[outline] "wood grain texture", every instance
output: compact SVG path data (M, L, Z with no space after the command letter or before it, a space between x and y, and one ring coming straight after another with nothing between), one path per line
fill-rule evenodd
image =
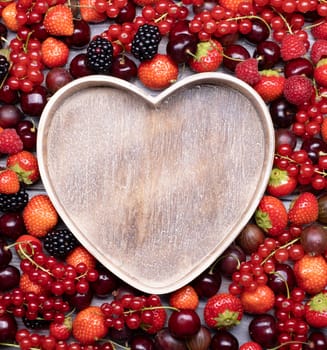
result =
M272 164L274 144L273 129L265 106L249 88L221 72L193 76L180 82L156 97L146 96L141 90L110 77L90 77L76 81L64 88L50 100L41 118L38 136L38 156L43 183L60 216L85 247L100 261L126 282L146 292L163 294L175 290L193 279L206 268L227 248L251 217L266 186Z

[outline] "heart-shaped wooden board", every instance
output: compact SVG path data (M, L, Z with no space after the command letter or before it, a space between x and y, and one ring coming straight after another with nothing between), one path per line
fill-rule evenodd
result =
M250 219L264 193L272 166L274 150L274 132L266 105L248 85L224 73L202 73L185 78L159 94L152 96L133 84L108 76L90 76L76 80L59 90L49 101L41 117L38 131L37 150L41 175L46 191L64 222L86 248L105 266L127 283L144 292L161 294L173 291L188 283L213 263L231 243Z

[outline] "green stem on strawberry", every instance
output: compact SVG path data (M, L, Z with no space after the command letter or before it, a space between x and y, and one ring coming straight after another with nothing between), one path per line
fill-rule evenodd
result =
M288 247L292 245L301 239L299 238L301 237L296 237L296 238L277 248L270 253L261 263L261 265L264 265L266 261L270 259L279 249L283 249Z

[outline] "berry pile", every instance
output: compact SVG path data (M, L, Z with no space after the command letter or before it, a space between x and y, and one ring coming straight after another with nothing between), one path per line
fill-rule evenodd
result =
M292 350L327 349L327 141L327 5L325 0L149 0L82 0L76 1L54 0L10 0L0 2L0 206L0 346L39 350L110 350L114 349L175 350L198 349L254 350L273 349ZM147 295L125 284L94 258L62 223L47 194L39 192L41 184L36 152L37 123L49 98L63 86L75 79L93 74L105 74L126 80L154 92L162 90L189 73L221 71L236 76L254 89L267 104L275 130L275 157L267 188L252 218L233 243L214 264L186 286L164 296ZM241 330L247 334L240 337Z

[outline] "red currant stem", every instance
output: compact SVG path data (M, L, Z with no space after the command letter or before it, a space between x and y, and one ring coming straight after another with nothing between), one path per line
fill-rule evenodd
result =
M289 161L290 162L299 164L296 162L296 161L291 158L290 157L281 155L277 153L275 153L275 156L279 157L280 159L284 159Z
M134 310L132 309L124 311L124 313L122 314L127 315L132 314L136 312L143 311L149 311L161 309L165 309L175 311L180 311L180 309L170 306L154 306L152 307L145 307L140 310Z
M310 347L312 346L312 342L305 342L297 341L293 340L295 341L289 341L278 345L278 346L272 348L266 349L269 350L276 350L281 348L285 346L285 345L296 344L308 345Z
M101 342L108 342L115 347L113 348L116 349L116 347L126 350L130 350L131 348L120 344L113 341L114 340L108 339L101 339Z
M33 33L33 31L30 31L27 36L26 40L23 46L23 50L25 54L26 52L27 54L28 48L27 49L28 45L29 40Z
M303 27L303 30L307 30L306 31L318 26L326 22L324 21L326 20L322 20L320 21L316 22L318 23L311 24L307 26ZM326 2L325 0L324 2Z
M277 251L280 249L286 248L297 242L299 239L300 241L300 237L298 237L288 242L282 246L279 247L273 250L261 263L261 265L262 265L273 256L276 252Z
M290 25L289 24L284 16L278 11L274 8L273 9L276 14L278 14L285 24L289 33L292 34L293 34L293 32Z
M13 344L7 343L0 343L0 347L1 346L11 347L20 348L20 345L19 344L11 343ZM28 349L33 350L40 350L40 348L31 347Z
M262 18L259 16L253 15L250 15L246 16L240 16L231 18L227 18L226 21L230 21L246 19L257 19L261 21L265 24L269 31L270 32L271 32L271 28L267 22Z
M168 16L168 13L165 13L163 14L154 20L154 23L157 23L164 19Z

